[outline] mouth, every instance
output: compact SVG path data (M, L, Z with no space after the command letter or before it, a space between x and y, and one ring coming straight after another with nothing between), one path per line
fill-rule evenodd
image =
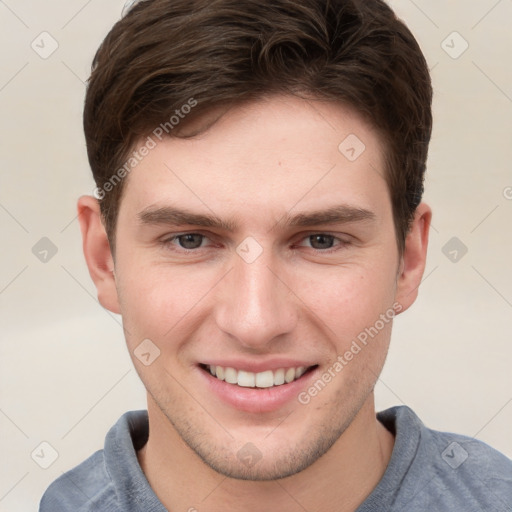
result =
M217 365L203 364L199 364L200 368L218 380L237 387L259 389L267 389L285 386L299 380L316 369L319 365L281 368L273 370L270 369L259 372L252 372L234 368Z
M297 396L316 380L320 371L319 363L312 365L303 360L291 359L269 359L265 361L245 360L232 358L228 361L215 360L205 361L196 365L199 378L203 382L208 397L216 403L225 405L241 412L258 414L275 412L294 407L293 403L300 404Z

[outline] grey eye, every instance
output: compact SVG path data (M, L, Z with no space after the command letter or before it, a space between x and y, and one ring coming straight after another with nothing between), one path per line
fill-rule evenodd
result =
M201 247L204 237L204 235L191 233L192 234L187 234L176 237L178 241L180 246L185 249L196 249Z
M314 235L310 235L309 239L311 246L315 249L329 249L333 247L335 237L331 235L321 234Z

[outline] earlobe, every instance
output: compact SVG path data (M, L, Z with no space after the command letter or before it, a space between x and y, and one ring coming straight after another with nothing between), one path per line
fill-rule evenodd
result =
M114 262L109 242L102 220L99 204L97 199L91 196L81 196L78 201L78 215L82 236L84 254L89 271L96 287L99 301L105 308L115 313L120 313L114 270Z
M418 294L418 289L422 279L425 270L429 236L432 214L430 207L426 203L421 203L417 208L412 225L406 238L405 247L400 264L400 268L397 283L396 301L402 306L401 312L409 308L415 300Z

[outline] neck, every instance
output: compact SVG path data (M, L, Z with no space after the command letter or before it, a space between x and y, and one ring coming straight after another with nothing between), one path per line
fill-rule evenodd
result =
M138 453L139 462L152 488L164 506L169 510L192 510L214 512L223 512L227 509L236 511L251 512L276 509L290 511L354 512L376 486L384 473L392 453L394 438L376 419L372 393L349 426L328 452L303 471L292 476L274 481L249 481L227 478L208 467L184 442L152 400L148 400L150 435L147 443Z

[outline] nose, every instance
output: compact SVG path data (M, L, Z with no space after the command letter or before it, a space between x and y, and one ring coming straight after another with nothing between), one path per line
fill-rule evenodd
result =
M222 282L218 291L215 316L217 326L225 333L236 340L239 345L254 352L265 352L276 340L293 331L297 324L298 318L298 310L294 294L290 290L276 260L265 250L262 255L254 262L248 263L234 253L233 261L234 267Z

